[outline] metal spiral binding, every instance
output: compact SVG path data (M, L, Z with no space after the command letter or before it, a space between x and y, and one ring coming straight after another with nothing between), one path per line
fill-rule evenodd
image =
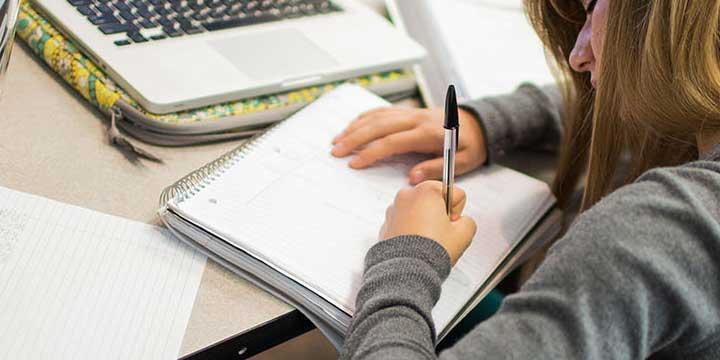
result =
M271 127L266 131L255 136L246 142L211 162L190 173L163 190L160 196L160 206L165 207L169 201L174 200L178 202L182 202L197 194L200 191L216 180L229 169L242 159L259 145L261 141L277 129L283 123L281 122Z

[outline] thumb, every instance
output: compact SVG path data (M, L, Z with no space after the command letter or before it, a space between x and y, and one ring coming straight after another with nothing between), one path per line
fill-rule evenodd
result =
M424 181L429 180L439 180L442 178L443 164L444 158L440 157L429 160L420 163L412 168L409 173L409 180L412 185L416 185Z
M464 190L457 186L453 186L452 194L451 219L453 221L457 221L461 216L463 211L466 204L467 198Z
M453 265L455 265L465 251L470 245L477 229L477 226L474 220L467 216L463 216L458 220L452 223L454 236L456 240L453 244L453 249L448 252Z
M477 230L477 226L474 220L468 216L464 216L452 223L454 228L455 232L459 238L464 240L465 245L463 251L469 246Z
M446 248L452 264L455 265L459 259L469 246L473 238L476 231L476 224L471 218L464 216L459 219L459 220L452 222L453 236L454 240L446 244Z

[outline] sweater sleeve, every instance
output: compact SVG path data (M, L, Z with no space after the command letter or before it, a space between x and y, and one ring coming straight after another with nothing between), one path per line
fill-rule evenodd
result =
M383 241L371 248L366 256L363 284L356 299L356 312L339 359L435 359L435 332L431 312L440 295L441 285L450 272L450 259L444 248L432 240L416 236L402 236Z
M561 115L562 97L558 88L554 85L540 87L530 84L523 84L515 92L505 95L485 98L462 103L461 107L475 115L478 119L485 135L489 163L507 151L519 148L526 148L536 150L555 150L559 145L563 130Z
M635 183L620 189L580 216L564 238L554 245L543 264L520 292L507 297L498 314L478 326L452 348L439 355L443 359L622 359L671 358L716 359L720 356L720 263L717 257L720 250L720 162L701 161L680 167L654 170L644 175ZM437 302L441 279L446 277L447 261L428 239L415 238L382 243L371 250L365 281L358 299L358 309L342 358L367 359L393 358L400 359L433 358L434 336L429 304Z

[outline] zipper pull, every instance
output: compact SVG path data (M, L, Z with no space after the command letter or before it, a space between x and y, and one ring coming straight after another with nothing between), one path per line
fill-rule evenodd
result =
M118 108L113 106L110 110L111 121L109 126L106 131L108 136L109 143L115 146L126 155L131 162L136 162L138 157L143 158L158 163L163 163L162 159L145 150L134 145L120 132L117 126L117 121L123 119L123 114Z

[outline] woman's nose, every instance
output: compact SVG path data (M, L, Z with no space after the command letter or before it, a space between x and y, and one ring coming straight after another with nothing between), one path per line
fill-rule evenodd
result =
M569 62L570 60L570 65L575 72L586 72L591 70L591 66L594 61L594 56L591 44L591 39L592 29L587 22L578 35L575 45L570 55Z

